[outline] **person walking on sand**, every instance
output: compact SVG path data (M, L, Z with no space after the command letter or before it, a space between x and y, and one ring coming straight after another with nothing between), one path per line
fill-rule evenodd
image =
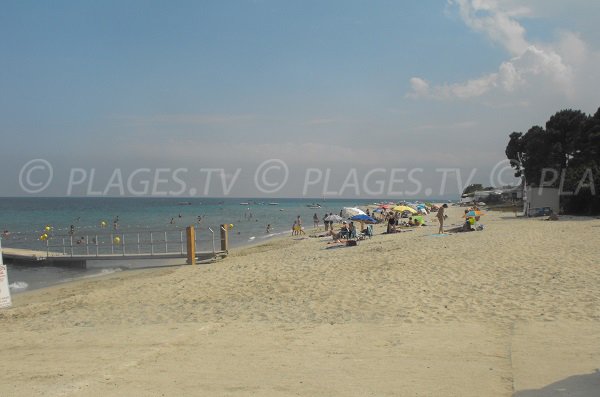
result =
M439 229L438 233L440 234L444 234L443 226L445 214L444 213L446 208L448 208L448 206L447 204L443 204L439 209L436 216L437 216L439 223Z
M300 217L298 214L296 223L297 221L298 234L305 234L305 233L302 226L302 222Z
M314 212L313 219L314 228L318 228L319 226L319 218L316 212L315 214Z

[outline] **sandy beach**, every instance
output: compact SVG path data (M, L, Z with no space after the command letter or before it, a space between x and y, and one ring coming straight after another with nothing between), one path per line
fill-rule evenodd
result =
M600 385L600 219L563 217L557 222L517 218L511 213L489 212L482 219L484 231L436 236L437 224L391 235L378 234L354 247L328 245L325 238L287 237L233 251L227 259L213 264L116 273L104 278L84 280L13 296L14 307L0 312L0 396L185 396L520 396L598 396ZM462 209L450 207L448 224L460 224Z

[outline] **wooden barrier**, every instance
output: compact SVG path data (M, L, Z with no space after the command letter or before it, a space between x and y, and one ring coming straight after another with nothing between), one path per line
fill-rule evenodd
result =
M228 251L228 231L229 225L225 224L221 224L220 227L221 247L221 251L226 252Z
M196 265L196 251L195 234L195 230L194 226L188 226L186 229L187 254L187 264L192 265Z

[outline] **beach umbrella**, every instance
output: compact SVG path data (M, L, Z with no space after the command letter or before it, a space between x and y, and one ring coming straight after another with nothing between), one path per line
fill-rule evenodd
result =
M343 218L337 215L330 215L323 219L328 222L334 222L338 223L342 221L343 219Z
M390 207L390 205L388 204L382 204L377 208L382 209L389 209Z
M345 207L343 208L343 212L346 216L347 217L352 217L350 216L365 214L365 212L357 208L351 207Z
M357 221L367 223L377 223L377 221L371 217L364 214L359 214L361 215L356 215L349 218L352 221Z
M413 216L412 219L419 222L420 224L424 224L425 222L422 216L418 215L420 216Z
M476 210L472 210L468 212L467 212L464 217L478 217L484 215L481 211Z
M400 212L408 211L409 212L416 215L417 211L411 207L404 205L400 205L393 208L393 211Z

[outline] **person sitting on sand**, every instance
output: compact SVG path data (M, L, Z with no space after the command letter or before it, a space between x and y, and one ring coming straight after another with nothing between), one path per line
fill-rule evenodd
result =
M467 218L462 226L457 227L447 230L447 232L452 233L467 232L474 231L474 229L472 229L471 224L469 218Z
M333 243L337 243L342 242L343 239L345 242L345 238L342 234L341 231L337 233L336 233L332 230L330 230L330 234L332 237L332 241Z
M349 238L357 238L357 234L355 224L354 226L354 222L350 222L348 230L349 234Z
M347 238L349 234L349 231L348 226L346 221L344 221L341 228L339 233L342 238Z
M396 231L396 222L395 218L390 217L388 220L387 227L387 233L395 233Z

